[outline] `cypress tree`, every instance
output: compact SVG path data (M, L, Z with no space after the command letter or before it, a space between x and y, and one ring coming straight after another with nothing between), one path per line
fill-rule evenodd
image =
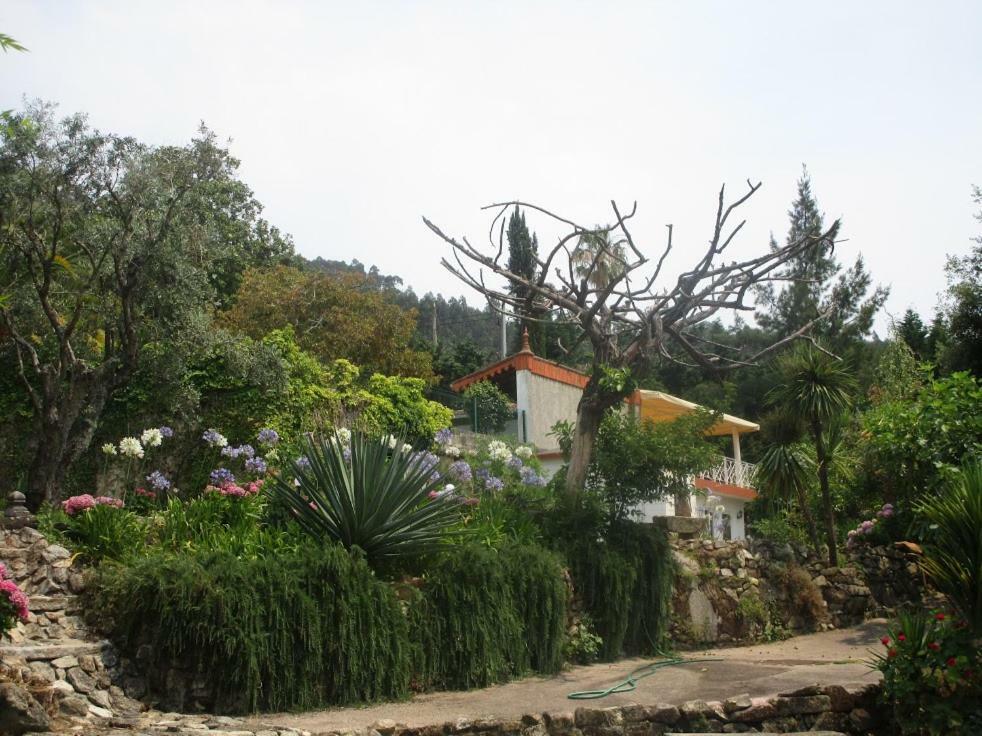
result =
M538 249L537 236L529 232L524 214L517 206L508 220L507 235L509 252L508 267L510 271L528 280L536 278ZM521 329L528 329L532 351L545 357L547 339L545 325L535 320L542 318L543 312L528 302L523 310L519 329L513 337L513 351L517 350L521 343ZM512 293L516 298L524 300L528 298L528 290L521 285L513 284L510 288Z
M777 287L774 282L766 282L757 287L757 322L767 333L790 334L833 306L835 312L815 326L813 333L836 349L843 350L853 347L871 331L875 315L888 296L888 290L878 286L868 295L872 280L860 254L851 268L843 270L832 248L818 247L806 250L788 263L785 273L791 280ZM797 185L797 196L788 213L790 222L786 243L796 242L805 237L818 237L825 232L824 217L812 192L811 179L805 166ZM772 235L770 246L773 251L778 249L778 244ZM834 241L838 230L830 234Z

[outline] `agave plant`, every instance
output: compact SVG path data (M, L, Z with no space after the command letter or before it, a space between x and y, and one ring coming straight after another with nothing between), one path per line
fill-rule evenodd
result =
M271 486L272 493L288 505L300 526L312 536L329 539L349 549L357 547L372 561L427 552L441 544L448 534L448 527L459 518L458 504L452 494L444 491L445 482L436 471L432 457L412 450L400 442L390 443L389 438L369 437L359 433L352 433L349 446L339 435L306 438L306 456L293 465L296 480L280 475Z
M977 635L982 636L982 462L976 461L966 465L958 475L937 494L926 495L915 507L915 512L930 524L931 534L925 545L922 566L934 585L962 615Z

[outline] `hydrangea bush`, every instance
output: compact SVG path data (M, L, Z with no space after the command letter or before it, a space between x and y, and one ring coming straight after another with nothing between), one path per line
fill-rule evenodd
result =
M14 627L18 622L27 622L29 618L29 600L27 596L11 578L6 567L0 562L0 636L4 635Z

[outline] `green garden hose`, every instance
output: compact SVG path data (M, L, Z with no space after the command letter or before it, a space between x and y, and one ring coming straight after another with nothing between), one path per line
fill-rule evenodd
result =
M590 690L573 692L567 695L568 700L588 700L604 698L610 695L630 692L635 690L639 681L654 674L657 670L667 667L699 662L720 661L716 658L701 658L697 659L672 658L665 660L646 664L632 671L627 678L604 690Z

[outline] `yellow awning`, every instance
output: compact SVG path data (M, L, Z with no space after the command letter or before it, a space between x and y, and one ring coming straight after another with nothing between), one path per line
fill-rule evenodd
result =
M640 418L645 419L650 419L655 422L669 421L702 407L697 404L659 391L647 390L640 390ZM727 414L723 414L721 419L709 431L709 435L720 436L730 435L734 433L741 434L759 431L759 425L744 419Z

